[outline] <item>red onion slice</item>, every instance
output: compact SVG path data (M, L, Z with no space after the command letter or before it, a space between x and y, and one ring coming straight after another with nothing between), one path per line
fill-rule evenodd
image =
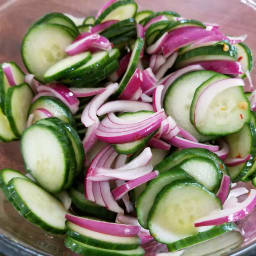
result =
M119 63L119 67L114 73L110 75L110 79L113 81L117 81L125 72L128 66L130 60L131 54L129 53L122 57Z
M69 88L69 90L73 93L75 97L80 98L82 98L94 96L100 94L106 90L106 88Z
M137 68L134 73L131 77L128 83L123 91L119 97L120 99L127 100L131 99L139 88L140 88L143 81L143 75L141 71Z
M70 45L65 49L66 53L71 56L74 55L87 51L91 49L95 49L96 48L100 50L111 50L112 46L108 39L96 33L92 33L78 40L76 40Z
M143 83L141 85L142 91L144 92L154 87L155 85L156 87L157 80L154 74L153 73L151 68L147 68L147 69L143 71Z
M95 122L92 126L88 127L87 131L86 132L85 136L83 140L83 145L85 154L94 146L97 141L96 131L99 125L99 122Z
M162 112L157 112L156 115L152 115L151 119L146 119L149 121L148 122L144 124L144 123L136 127L133 127L127 130L127 129L122 128L118 129L114 132L112 128L104 127L101 123L96 132L97 137L101 140L112 144L116 144L130 142L140 139L147 136L155 131L160 127L161 123L164 118L164 112L160 111ZM116 131L119 130L119 132Z
M164 44L168 38L168 32L165 32L156 42L147 48L147 53L151 55L154 54L158 54L161 50Z
M96 168L94 173L93 176L88 176L87 179L91 181L105 181L118 179L123 180L127 180L127 181L136 179L149 173L152 172L153 168L153 166L151 165L147 165L138 168L130 169L124 171L124 170L109 169L101 168Z
M132 98L129 100L138 101L139 100L142 94L142 90L143 89L139 88L138 89L134 94Z
M156 77L158 80L162 78L167 71L173 66L178 56L178 53L176 52L174 52L171 56L167 58L165 63L161 66L156 75Z
M192 135L187 131L182 128L180 128L180 130L179 135L185 139L190 140L196 142L198 142L198 140Z
M10 86L14 86L18 83L16 83L14 75L10 64L8 63L3 63L2 65L2 69L5 75Z
M250 154L248 155L247 156L238 158L226 159L224 162L226 165L232 167L232 166L236 166L240 164L242 164L248 161L249 159L250 161L251 156Z
M212 60L210 61L201 61L193 63L193 64L197 64L202 66L203 68L207 70L211 70L219 73L231 75L236 75L243 74L242 68L240 63L239 62L224 60Z
M204 148L209 150L210 151L215 152L219 150L219 146L214 145L204 144L187 140L183 138L176 136L170 139L170 143L176 147L181 148Z
M118 20L110 20L106 21L100 24L98 24L92 27L90 31L92 33L98 33L98 34L100 33L112 25L120 21Z
M222 139L219 143L219 144L221 148L220 150L215 152L215 153L221 160L225 160L227 157L229 153L229 148L227 143L223 140Z
M152 103L153 101L152 97L149 96L143 93L141 96L141 101L147 103Z
M234 197L236 198L241 196L242 195L248 194L248 192L249 192L247 188L243 187L237 187L239 188L235 188L231 189L230 193L229 194L229 199L230 197Z
M154 68L152 69L155 74L163 64L167 61L165 57L161 54L157 54L159 55L156 55L156 62Z
M128 100L115 100L117 101L112 101L105 104L98 109L97 114L99 116L106 115L104 114L115 112L135 112L143 110L152 111L153 111L152 105L147 103L134 101Z
M38 87L38 92L47 92L52 93L55 97L60 99L66 105L67 105L73 114L77 112L79 107L79 103L80 103L76 96L74 95L72 91L71 91L65 86L61 84L51 84L47 86L42 85Z
M97 167L98 163L103 156L111 149L111 146L108 146L104 148L104 149L100 151L92 161L86 173L86 176L84 182L85 193L85 197L89 200L95 202L95 199L93 191L93 182L88 179L88 177L94 170Z
M153 97L153 110L156 112L160 111L162 109L162 105L161 100L164 87L163 85L159 85L154 92Z
M166 134L169 129L169 125L170 127L168 120L166 119L164 120L163 120L159 129L156 133L154 137L159 139L164 134Z
M130 237L137 236L139 232L140 228L138 226L132 225L119 224L115 223L106 222L98 220L75 216L70 214L66 214L66 219L71 222L75 224L93 231L105 234L124 237Z
M216 225L220 225L229 222L234 222L242 219L253 211L255 206L256 206L256 190L252 189L251 188L249 195L246 200L240 203L238 203L232 207L223 209L224 210L220 210L213 212L208 216L201 218L194 223L195 227L207 226Z
M96 114L101 105L117 90L118 86L118 84L116 83L114 84L110 84L103 93L100 94L94 97L90 102L85 108L82 113L81 120L83 124L87 127L91 126L92 125L97 122L98 122L98 118Z
M144 184L158 176L159 172L157 171L155 171L150 173L133 180L127 182L116 188L112 191L113 197L114 195L115 200L119 200L120 199L126 194L130 191L143 184Z
M221 201L221 202L223 205L226 200L229 194L231 184L231 180L229 176L227 175L223 175L222 179L221 184L218 191L216 195Z
M161 140L156 138L152 138L149 142L150 147L156 148L158 149L165 150L169 151L171 147L171 145Z
M32 98L32 104L34 102L39 98L43 96L49 96L56 97L52 94L54 93L48 92L41 92L34 96L33 100Z
M226 79L219 81L213 83L204 89L198 98L196 102L195 110L194 115L194 120L195 124L199 123L207 114L207 112L208 108L212 101L216 96L217 95L227 89L230 88L238 86L244 86L244 82L242 79L236 78L228 78L230 79Z
M169 56L179 49L180 48L188 45L196 41L208 36L212 34L213 32L205 30L205 29L197 27L190 26L184 27L178 28L168 33L168 37L167 39L162 46L162 51L165 57Z
M251 75L249 71L247 71L244 73L246 76L248 81L248 85L246 84L245 88L244 86L244 91L247 92L252 92L255 88L255 87L252 80Z
M151 54L149 65L149 69L150 67L153 72L155 69L157 57L157 54L153 54L152 56Z

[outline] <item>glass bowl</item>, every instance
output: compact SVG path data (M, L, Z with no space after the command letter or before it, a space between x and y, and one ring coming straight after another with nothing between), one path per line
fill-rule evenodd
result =
M0 62L13 60L23 67L20 54L20 47L22 39L28 27L38 18L46 13L56 11L69 13L77 16L84 17L90 15L94 15L104 2L104 0L77 0L73 1L65 0L0 0ZM252 0L183 0L185 1L177 0L137 0L141 9L164 10L173 10L179 13L184 17L196 19L210 23L216 23L220 25L223 31L227 34L236 36L244 34L248 35L247 43L256 54L256 35L255 31L256 19L256 3ZM6 200L0 191L0 253L10 256L22 255L75 255L65 248L63 242L63 237L50 235L29 223L22 217L18 215L16 211ZM256 211L239 224L245 234L245 240L243 245L230 255L256 255ZM5 144L0 142L0 169L5 168L12 168L25 171L19 148L19 141ZM255 72L252 76L255 83ZM254 64L254 73L255 71L255 62ZM255 224L255 230L252 228Z

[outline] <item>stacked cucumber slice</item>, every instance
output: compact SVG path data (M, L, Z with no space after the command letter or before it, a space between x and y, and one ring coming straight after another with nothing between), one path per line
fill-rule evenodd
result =
M68 14L53 12L40 18L29 28L22 41L21 52L23 62L29 74L25 74L15 62L5 62L0 65L0 141L7 142L21 138L21 151L27 175L11 169L3 169L0 173L0 186L6 197L24 218L48 232L55 234L66 234L65 246L75 253L88 256L103 255L108 256L142 256L165 251L176 252L183 256L202 255L221 255L242 244L243 238L233 219L238 220L250 213L256 203L255 191L249 194L250 204L242 209L235 193L229 194L232 189L231 182L252 182L256 187L256 91L250 83L246 84L253 66L252 54L243 37L236 38L223 34L217 26L196 20L184 18L174 11L138 10L138 4L133 0L108 0L95 16L78 18ZM224 218L211 218L215 214L224 215ZM62 195L70 202L65 205Z

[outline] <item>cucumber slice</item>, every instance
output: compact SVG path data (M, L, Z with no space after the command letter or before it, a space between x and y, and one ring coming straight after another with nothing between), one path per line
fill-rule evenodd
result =
M155 148L151 148L152 156L151 162L153 166L155 166L159 164L169 153L168 151L160 149Z
M42 24L38 25L34 25L29 29L24 38L22 44L22 48L21 52L23 61L26 67L29 72L35 75L36 79L43 82L43 76L48 69L53 65L66 56L65 50L67 46L73 43L74 37L66 27L62 25L52 24Z
M253 119L249 124L245 124L241 131L238 132L225 137L225 139L229 146L229 153L228 158L244 157L251 153L251 158L245 163L232 167L228 167L231 177L233 181L237 181L241 180L245 181L256 171L256 166L254 165L256 153L256 127L254 121L254 116Z
M136 23L134 19L133 18L129 18L118 22L112 25L100 33L103 36L109 39L110 40L114 37L122 35L126 35L124 34L131 31L135 31L136 33Z
M248 72L252 72L251 71L253 67L253 60L252 53L250 49L246 44L242 43L239 43L235 45L238 54L237 59L240 63L242 67L242 69L244 73ZM245 77L245 74L242 74L241 77Z
M167 114L173 117L177 123L178 126L181 127L189 132L200 141L206 141L210 139L209 137L199 134L190 121L190 107L192 102L193 96L197 88L211 77L216 74L215 72L202 70L203 71L195 71L187 73L181 76L172 83L167 90L164 96L164 108Z
M58 127L62 127L64 128L71 143L74 151L74 154L76 162L76 175L80 174L84 165L84 150L83 145L76 130L69 124L57 118L48 118L39 121L38 124L53 125L57 126Z
M192 236L187 237L176 242L169 244L168 247L169 251L174 251L186 248L184 254L182 255L193 255L197 256L202 255L206 255L201 253L203 252L201 250L200 254L189 254L193 252L198 252L198 249L203 247L206 248L206 243L209 247L211 239L218 238L218 241L220 241L220 237L224 237L224 235L229 233L233 231L237 233L236 236L236 242L237 240L237 236L239 237L239 241L241 244L241 235L236 225L232 223L227 223L217 226L211 226L208 230L200 232ZM211 255L215 255L219 255L221 254L216 254L216 251L214 247L214 254ZM222 239L221 241L222 247L224 242ZM198 248L197 249L194 247L198 246ZM210 255L210 254L207 253L207 255ZM204 251L208 252L207 250ZM189 246L194 246L192 247Z
M11 87L2 69L2 68L3 63L0 68L0 107L1 107L3 112L5 112L4 105L5 101L5 97L8 89ZM9 62L5 64L9 64L11 68L14 79L17 85L24 83L24 79L25 75L24 73L15 62Z
M77 27L73 21L69 17L62 13L54 12L52 13L46 14L46 15L42 17L39 21L36 22L36 24L55 24L62 25L72 30L74 35L78 35L78 31Z
M13 132L10 126L9 120L7 118L3 113L1 107L0 109L0 140L4 142L8 142L17 139L16 135Z
M69 73L67 77L70 78L75 78L81 76L85 77L87 75L91 73L100 73L99 71L107 64L109 60L109 56L107 51L100 51L93 54L92 55L90 60L83 65L73 71Z
M83 214L86 214L86 216L90 216L99 218L111 221L115 221L116 215L117 214L113 212L106 209L106 208L96 204L93 202L86 199L85 198L84 193L82 193L79 191L75 189L71 188L69 192L69 194L72 200L72 203L75 207L77 209Z
M5 107L6 115L9 121L11 127L15 135L18 137L20 136L26 127L27 120L29 108L32 101L33 96L33 92L30 87L30 86L24 83L20 85L9 88L5 99Z
M165 173L161 173L160 175L150 182L148 184L145 189L141 194L138 199L136 203L136 207L138 220L141 226L147 229L148 227L148 218L150 211L154 204L155 199L161 190L166 186L170 184L175 181L190 178L190 176L183 170L179 168L175 168L170 171Z
M132 54L130 58L129 64L125 73L119 85L119 87L116 93L116 97L118 95L120 95L127 85L131 77L134 73L137 67L139 60L141 51L142 51L144 45L144 41L142 38L138 38L135 43L134 48L132 52Z
M33 114L36 109L39 108L43 108L49 111L53 116L58 118L66 122L72 124L70 125L75 126L75 122L71 112L67 106L60 100L57 98L50 96L42 96L35 100L30 107L29 114ZM34 122L38 121L42 117L35 115L33 121Z
M67 225L67 235L75 240L88 245L106 249L117 250L130 250L135 249L139 247L140 241L138 237L123 237L115 236L104 234L87 229L74 224L70 222L67 222L66 227Z
M141 11L137 12L137 13L135 17L136 22L138 23L147 17L153 14L153 11L149 10L145 10Z
M206 158L200 157L196 157L188 159L181 163L180 167L184 170L198 182L203 185L210 191L217 192L219 188L222 178L222 172L217 168L213 161Z
M200 122L195 123L195 110L198 99L206 89L214 83L228 78L229 77L219 74L209 79L209 80L204 83L196 90L190 109L190 119L194 124L197 130L202 134L207 135L222 136L226 135L231 134L240 130L246 122L248 122L250 118L249 102L243 91L243 87L233 87L225 90L218 94L211 102L207 110L207 115L199 121ZM240 107L241 103L243 105Z
M23 216L29 221L34 224L49 232L57 234L64 234L66 229L65 224L65 217L66 211L63 206L58 200L31 181L27 179L21 178L13 178L8 184L7 188L11 196L10 201L19 212Z
M99 24L106 21L111 20L119 20L121 21L126 19L135 17L137 10L138 7L136 3L132 0L119 0L111 5L106 9L103 12L100 16L96 19L95 24Z
M137 152L143 149L146 145L152 136L153 134L148 136L147 137L133 142L121 144L115 144L114 147L115 151L120 154L132 154ZM119 118L126 120L128 120L135 121L133 120L140 121L145 120L145 119L150 116L155 112L149 111L139 111L137 112L132 112L134 113L129 112L122 114L119 115Z
M59 61L48 69L44 75L44 81L49 82L56 80L58 80L66 76L75 69L83 65L88 62L91 58L91 54L88 52L84 52L86 53L81 53L73 56L69 56Z
M79 33L81 34L85 32L89 32L92 26L87 24L88 25L82 25L78 26Z
M83 25L94 25L95 23L95 17L93 16L89 16L85 18L83 22Z
M64 189L69 182L70 173L73 169L74 163L75 165L73 150L70 146L71 143L67 136L66 131L61 127L38 124L34 124L27 129L23 134L21 140L21 149L26 168L43 188L52 193L57 193Z
M206 256L227 255L232 251L237 248L241 246L244 240L242 235L235 227L232 231L227 228L226 232L215 237L185 249L183 254L181 255L184 256ZM224 230L225 232L225 226L224 228L223 232Z
M97 256L144 256L144 251L140 246L136 249L130 250L113 250L96 247L83 243L80 242L68 236L65 241L65 246L75 253L86 256L90 255Z
M175 23L174 21L164 20L162 21L161 21L151 24L146 31L145 37L146 39L146 44L149 45L153 43L155 38L157 34L155 34L156 30L158 32L166 28L167 27L169 27L169 25Z
M139 22L142 26L145 26L149 21L158 16L160 16L164 15L168 20L172 20L174 21L176 20L175 17L179 17L181 16L177 13L172 11L163 11L159 12L155 12L151 15L146 17Z
M131 29L131 30L125 33L114 37L109 40L117 47L122 48L123 48L128 45L131 41L132 40L137 38L137 32L133 29Z
M175 68L178 69L196 62L214 60L225 60L236 61L237 59L237 50L235 46L230 44L226 42L220 42L214 45L206 46L205 46L193 49L179 56L176 61Z
M216 196L201 185L192 181L186 180L182 180L173 182L165 187L157 196L151 209L148 218L148 225L151 235L158 241L162 243L170 244L198 233L198 229L194 227L194 221L199 218L207 215L212 211L221 209L222 206L220 201Z
M227 174L227 169L225 165L221 159L219 159L217 155L213 153L206 149L198 148L187 148L189 149L184 149L173 153L157 165L155 166L155 170L157 170L161 173L166 172L175 167L179 165L188 159L200 157L208 159L212 161L215 166L216 169L218 169L218 172L222 172L226 174Z
M25 176L20 172L16 170L10 169L2 169L0 172L0 186L7 199L11 198L10 197L10 196L7 186L10 180L17 177L21 178L25 178L26 180L26 176Z
M119 59L120 55L120 50L118 48L114 48L107 54L109 54L110 62L112 62Z

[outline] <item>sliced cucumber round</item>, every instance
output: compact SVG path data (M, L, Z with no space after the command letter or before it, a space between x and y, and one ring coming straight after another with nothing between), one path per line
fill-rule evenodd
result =
M137 152L143 149L146 145L152 136L153 134L148 136L147 137L133 142L120 144L115 144L114 147L115 151L120 154L132 154ZM139 111L137 112L130 112L122 114L119 115L119 118L126 120L136 121L138 122L144 120L148 117L154 113L155 112L149 111Z
M79 67L73 71L69 73L68 78L76 78L80 76L84 76L83 77L91 73L97 73L107 64L109 60L109 56L107 51L102 51L92 54L92 55L90 60L83 65Z
M13 132L18 137L20 136L26 127L27 119L29 110L32 100L33 96L33 92L29 85L25 84L17 85L19 86L14 86L8 89L5 100L5 107L6 115L8 119Z
M116 95L120 95L127 85L131 77L134 73L137 67L140 56L140 54L142 50L144 45L144 41L142 38L138 38L135 43L134 48L132 52L128 66L124 75L119 85L119 87L116 93Z
M104 234L87 229L74 224L70 222L67 222L66 227L67 225L67 235L72 238L82 243L97 247L114 250L130 250L135 249L139 247L140 241L138 237L125 237L115 236Z
M42 17L39 21L36 22L36 24L45 24L43 23L52 24L56 24L65 26L73 31L74 35L77 35L78 33L78 31L77 27L73 21L69 17L62 13L54 12L52 13L46 14L46 15Z
M3 112L5 112L5 107L4 105L5 101L5 97L8 89L11 87L2 69L2 65L6 64L10 65L11 70L14 77L14 80L17 86L18 85L24 83L24 79L25 75L24 73L16 63L12 62L7 62L9 63L3 63L0 68L0 107L1 107Z
M72 204L74 205L77 210L83 214L86 214L86 216L90 216L100 218L105 220L114 221L116 217L116 213L113 212L108 210L104 207L100 206L93 202L86 199L85 198L83 191L81 192L73 188L71 188L69 192L69 194L72 200Z
M235 46L230 44L226 42L220 42L216 44L215 45L205 46L193 49L179 56L176 61L175 68L181 68L190 64L202 61L217 60L225 60L236 61L237 59L237 50Z
M85 18L83 22L83 25L94 25L95 21L95 17L93 16L89 16Z
M135 17L136 22L138 23L147 17L153 14L153 11L149 10L144 10L137 12L137 13Z
M231 177L233 181L237 181L241 180L245 181L255 172L256 168L255 164L256 148L256 129L254 117L252 115L252 120L249 124L245 124L243 128L239 132L226 136L225 139L228 144L229 148L229 153L228 158L245 157L249 154L251 155L251 158L245 163L232 167L228 167Z
M236 225L232 223L226 223L218 226L209 227L209 229L205 231L202 231L194 235L185 238L170 244L168 246L169 251L173 251L180 250L186 248L185 251L184 255L190 256L195 255L197 256L202 255L202 256L206 254L200 254L202 251L198 254L188 254L191 253L198 252L199 247L201 250L202 248L207 249L203 245L204 243L209 246L211 241L211 239L218 239L219 242L221 237L223 238L225 234L227 234L233 232L237 233L236 236L236 242L238 237L239 237L239 241L241 244L241 235ZM215 254L209 254L207 253L207 255L218 255L220 254L216 254L216 248L211 248L213 253ZM221 240L221 244L225 243L223 242L225 241ZM197 249L194 247L199 246L198 249ZM204 251L208 252L209 251L205 250Z
M166 17L167 18L169 19L167 20L171 20L175 21L176 20L175 17L179 17L181 16L177 13L172 11L162 11L160 12L154 12L153 14L146 17L139 22L142 26L144 26L154 18L158 16L162 16L162 15Z
M173 117L177 123L178 126L181 127L189 132L194 136L200 141L206 141L210 139L209 137L201 135L193 126L190 121L190 108L193 98L195 92L198 87L203 83L216 74L215 72L211 71L201 70L203 71L195 71L187 73L181 76L174 81L169 87L166 92L164 96L164 108L167 114Z
M1 107L0 110L0 141L7 142L17 139L17 136L16 136L11 128L9 121L5 115L3 113Z
M102 12L102 14L96 19L95 24L97 24L110 20L119 20L121 21L126 19L135 17L137 10L138 7L136 3L132 0L122 0L115 2Z
M251 72L251 71L253 67L253 60L252 53L249 47L244 43L239 43L235 45L235 46L237 50L238 55L237 57L237 61L241 64L243 72L245 73L247 72ZM244 77L247 75L243 74L242 77Z
M210 136L228 135L238 131L242 128L244 124L248 122L250 118L250 113L249 102L243 91L242 86L229 88L216 95L209 104L206 114L196 122L195 117L196 105L200 96L201 96L208 87L217 82L228 78L226 75L218 74L211 78L200 86L196 90L190 109L190 119L198 131L202 134ZM225 82L229 83L230 79Z
M180 181L176 181L167 186L158 194L150 211L148 219L148 226L151 234L158 242L169 244L176 242L187 237L192 236L198 233L198 229L194 227L194 221L199 218L207 215L212 211L221 209L222 207L220 200L216 196L216 195L210 192L204 187L192 181L186 180L182 180Z
M81 53L73 56L69 56L59 61L48 69L44 75L44 81L49 82L56 80L58 80L66 76L75 69L83 65L91 59L91 54L88 52L84 52L86 53Z
M66 131L62 127L50 126L51 125L34 124L27 129L23 134L21 140L21 150L27 171L31 173L38 183L49 192L56 193L64 189L70 180L70 171L73 170L74 160L74 155L72 147L69 147L71 143L67 136Z
M219 172L222 172L226 174L228 173L225 165L221 159L215 154L206 149L198 148L187 148L189 149L184 149L173 153L169 156L167 157L157 165L154 168L160 172L164 172L168 171L174 167L178 166L188 159L200 157L208 159L212 161L215 166L215 168L219 170Z
M7 187L10 195L10 201L19 212L23 216L32 223L49 232L57 234L61 234L65 233L66 229L65 224L66 219L65 218L66 211L63 206L61 202L60 202L50 194L34 183L28 179L20 178L17 177L10 180Z
M75 253L86 256L90 255L97 256L144 256L144 251L140 246L136 249L130 250L113 250L96 247L86 244L87 243L82 243L68 236L65 241L65 246Z
M10 169L2 169L0 172L0 186L5 195L8 200L10 196L7 186L10 180L17 177L21 178L25 178L26 180L26 176L24 175L20 172L16 170Z
M34 25L29 29L24 38L22 44L22 48L21 52L24 64L29 72L35 75L36 79L43 82L43 77L46 71L53 65L65 57L66 55L65 51L66 47L72 43L74 39L74 35L71 34L69 30L64 25L42 23L44 24Z
M90 25L82 25L78 26L79 33L81 34L85 32L89 32L92 26Z
M30 107L29 114L33 114L35 110L39 108L43 108L49 111L53 116L58 118L64 121L69 123L73 126L75 126L75 122L71 112L67 106L60 100L54 97L50 96L42 96L35 100ZM41 119L41 117L36 115L35 114L33 121L34 122L35 122Z
M148 184L145 189L141 194L138 199L136 203L136 207L138 220L141 226L147 229L148 227L148 218L150 211L154 204L155 199L161 190L166 186L177 180L181 180L186 179L191 177L183 170L179 168L175 168L165 173L160 174L160 175L150 182Z
M155 148L151 148L152 156L151 162L153 166L155 166L159 164L169 153L169 151Z

